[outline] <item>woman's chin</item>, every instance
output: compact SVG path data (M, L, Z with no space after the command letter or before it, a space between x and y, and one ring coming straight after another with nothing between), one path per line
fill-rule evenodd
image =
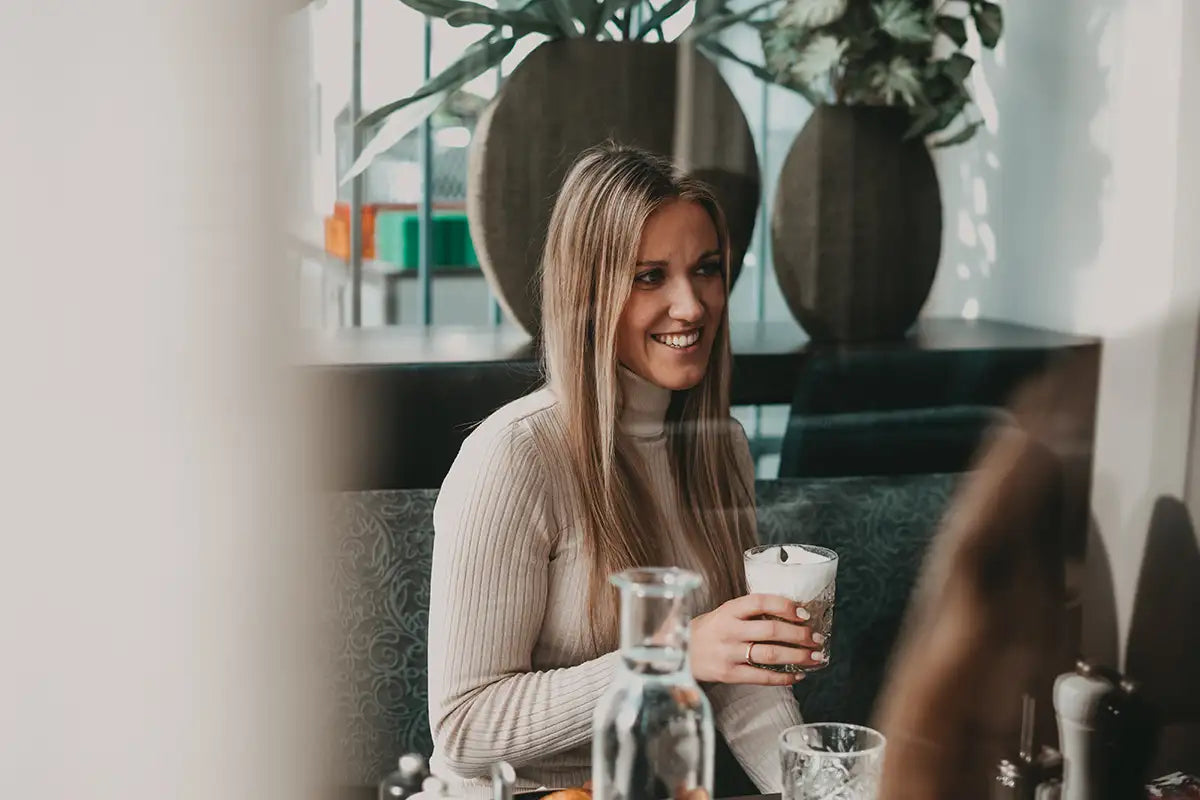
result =
M653 370L649 380L660 387L674 391L684 391L692 389L702 381L706 372L706 364L694 366L673 365L667 366L659 366Z

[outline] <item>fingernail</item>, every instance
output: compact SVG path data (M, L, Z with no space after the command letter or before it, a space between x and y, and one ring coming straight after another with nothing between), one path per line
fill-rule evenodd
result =
M825 651L816 651L811 655L812 660L821 663L825 663L828 657Z
M804 620L809 620L811 616L808 610L801 606L797 606L796 610L796 614L799 619Z
M799 682L806 677L806 673L795 673L793 676L793 682Z
M812 639L816 644L820 645L825 642L825 636L820 633L812 633Z

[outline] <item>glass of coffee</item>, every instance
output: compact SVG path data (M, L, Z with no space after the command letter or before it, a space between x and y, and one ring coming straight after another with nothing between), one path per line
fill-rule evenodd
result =
M817 671L827 666L831 639L835 600L835 584L838 559L837 553L827 548L803 544L759 545L744 552L745 571L749 592L782 596L794 601L808 611L809 619L803 623L824 637L821 653L825 661L814 665L756 665L769 669L791 673ZM794 623L798 620L791 619L785 621Z

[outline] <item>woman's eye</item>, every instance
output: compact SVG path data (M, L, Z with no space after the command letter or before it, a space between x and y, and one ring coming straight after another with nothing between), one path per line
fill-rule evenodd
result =
M704 276L716 276L722 274L721 264L719 260L712 260L700 264L697 268L697 274Z
M643 271L636 274L634 279L635 283L646 286L655 285L661 282L662 278L662 270L657 268L649 270Z

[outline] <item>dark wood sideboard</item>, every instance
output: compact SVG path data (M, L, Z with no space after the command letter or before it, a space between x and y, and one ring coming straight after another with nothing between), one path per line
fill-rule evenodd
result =
M307 340L299 362L308 399L315 402L318 422L312 441L325 456L320 481L332 489L432 488L439 485L471 428L497 408L537 387L541 379L535 344L526 335L506 327L396 327L326 330ZM854 356L912 365L914 369L931 360L952 364L986 355L1015 356L1025 365L1017 373L1032 371L1051 359L1076 354L1099 356L1100 340L988 320L924 319L904 341L836 346L812 343L798 326L791 322L735 323L730 327L734 354L732 400L735 405L792 404L801 371L818 363ZM986 386L979 401L1003 405L1015 379L1011 376Z

